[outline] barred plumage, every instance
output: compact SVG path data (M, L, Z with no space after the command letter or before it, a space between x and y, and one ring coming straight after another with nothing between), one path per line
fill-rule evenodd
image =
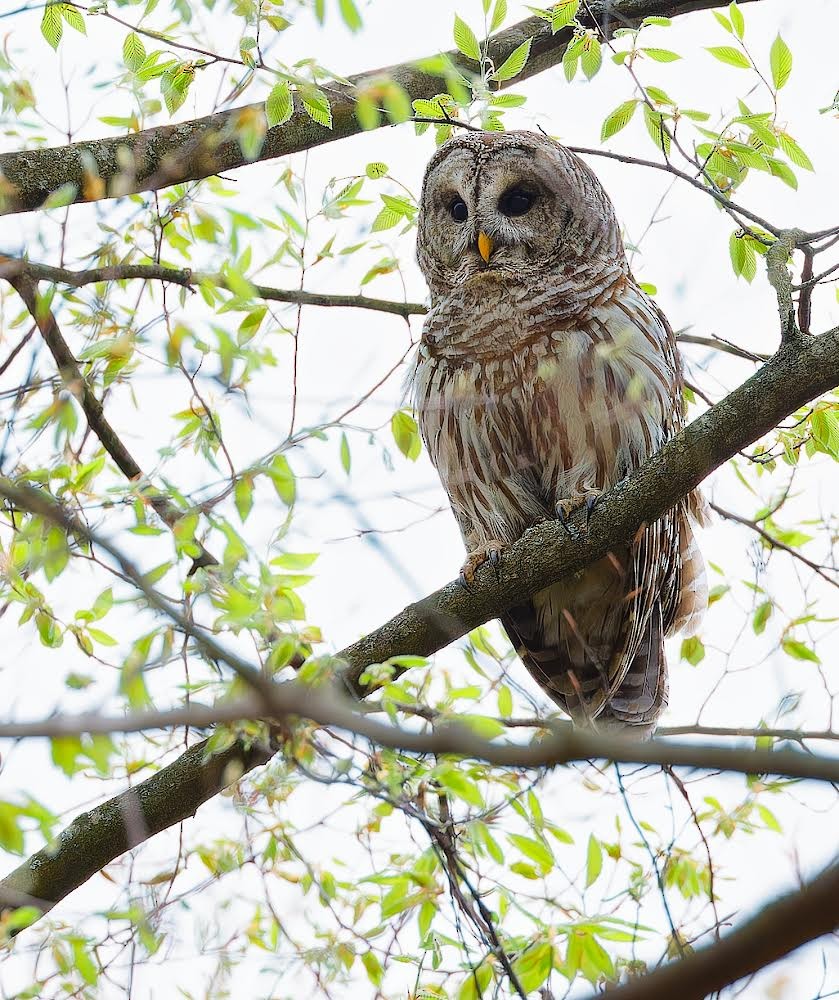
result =
M674 335L664 317L631 276L612 204L593 172L565 148L539 134L515 133L468 133L447 141L431 160L425 176L419 224L418 259L431 291L431 303L411 383L424 441L448 493L469 554L464 570L467 576L483 559L519 538L527 527L594 499L659 449L682 424L682 376ZM687 516L702 511L697 494L608 557L509 610L501 620L526 666L551 697L581 724L632 726L636 732L650 732L667 699L667 674L662 638L677 627L696 624L706 601L702 565Z

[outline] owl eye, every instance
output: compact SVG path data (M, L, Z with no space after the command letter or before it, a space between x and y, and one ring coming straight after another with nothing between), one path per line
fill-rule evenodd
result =
M520 187L513 187L503 194L498 204L499 210L505 215L509 217L514 217L521 216L527 213L532 206L535 200L535 196L532 192Z
M449 211L454 221L461 223L466 221L468 217L468 208L465 202L460 198L458 197L453 200L449 206Z

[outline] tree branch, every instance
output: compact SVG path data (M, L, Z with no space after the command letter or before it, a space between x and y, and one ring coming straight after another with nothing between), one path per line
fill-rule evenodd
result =
M759 971L810 941L833 931L839 926L839 864L834 862L799 890L769 904L754 917L729 935L679 961L665 966L624 986L608 991L609 1000L700 1000L745 977Z
M105 416L103 407L81 372L64 338L52 312L38 299L37 282L25 271L3 274L4 259L0 258L0 277L5 276L22 300L35 322L56 364L63 382L80 404L90 427L123 474L138 487L140 495L144 497L167 526L171 528L185 515L152 485ZM200 551L193 561L190 573L202 567L219 565L219 561L199 543L195 542Z
M230 290L230 285L224 274L200 272L152 264L120 264L76 271L0 255L0 277L10 280L17 275L28 275L33 278L71 286L76 288L100 282L131 280L155 280L193 289L203 281ZM268 300L308 306L360 308L406 317L425 314L428 310L422 303L404 302L367 297L363 295L313 293L296 289L281 289L269 286L253 285L255 297Z
M337 655L347 664L345 683L362 696L371 690L360 680L366 668L400 654L429 655L524 598L582 568L635 534L641 524L655 521L722 463L766 433L814 397L833 388L839 380L839 327L818 337L781 345L777 354L741 386L693 422L642 467L600 499L586 527L586 511L577 511L570 520L572 534L553 520L532 528L513 546L497 571L487 564L477 571L477 589L469 591L454 581L415 604ZM106 864L125 850L125 836L106 826L86 827L86 836L69 838L61 871L54 872L56 889L35 856L0 883L16 893L40 898L47 909L90 876L89 855ZM167 828L184 816L179 809L183 780L181 758L140 785L155 807L146 824L146 838ZM619 759L642 761L644 752L654 756L661 744L607 744L602 737L577 732L572 736L577 752L596 753L615 750ZM194 768L214 768L212 757L199 764L190 758L189 812L220 791L218 768L204 781L195 781ZM202 638L208 649L248 678L253 671L210 639ZM267 706L273 708L276 691L267 683L252 685ZM305 716L314 705L297 702L297 711ZM706 759L706 766L718 767L720 758ZM107 811L120 796L99 807ZM662 753L672 754L673 748L665 743ZM180 625L178 611L168 611ZM697 748L688 747L693 763ZM769 758L777 763L778 755L769 751ZM10 487L10 492L20 496L19 488ZM250 768L264 761L255 757ZM386 737L386 726L376 737ZM289 712L288 701L279 709Z
M436 54L424 59L365 72L349 78L349 85L333 81L322 86L329 96L332 114L332 129L321 127L309 117L295 94L293 115L284 125L268 129L257 160L246 158L237 138L244 124L265 113L262 101L190 121L148 129L137 133L55 147L0 154L0 215L40 209L52 193L71 185L71 202L93 201L162 188L187 181L198 180L252 163L295 153L358 133L362 128L355 116L356 95L388 78L402 87L411 99L430 99L447 88L445 77L423 68ZM572 36L570 27L553 34L550 22L532 16L490 37L486 43L487 57L499 67L519 45L531 38L530 57L516 84L559 63ZM579 18L588 27L598 26L608 39L618 27L637 26L646 15L672 16L725 5L721 0L592 0ZM444 55L456 69L468 75L477 73L478 65L454 49Z

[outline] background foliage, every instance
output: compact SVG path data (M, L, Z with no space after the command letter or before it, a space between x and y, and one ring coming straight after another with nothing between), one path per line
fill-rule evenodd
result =
M58 184L38 214L5 217L0 251L38 265L0 288L2 475L56 498L95 538L8 504L2 515L2 621L9 720L87 712L102 716L226 706L250 690L187 626L206 629L268 677L323 685L336 667L329 655L456 571L461 546L399 386L420 327L424 292L411 255L422 166L434 147L463 125L492 129L536 126L586 149L615 197L634 268L680 330L688 366L690 417L741 381L778 346L778 310L765 265L790 258L804 334L837 323L832 191L837 105L823 74L835 12L797 14L774 0L669 18L655 14L606 38L576 0L538 10L500 0L406 8L351 0L150 0L30 5L5 14L0 80L5 145L30 150L186 121L249 101L231 136L249 167L109 200L94 159L80 154L85 182ZM124 817L138 845L41 920L31 906L5 912L0 930L8 950L0 981L12 996L292 995L420 997L585 996L715 940L740 914L813 872L834 850L836 790L790 780L598 762L545 770L388 749L365 737L292 718L271 734L283 752L168 834L150 841ZM718 519L705 539L713 590L702 635L673 643L670 731L764 748L794 743L831 755L836 674L839 399L834 391L808 405L718 473L708 488ZM54 838L75 814L148 777L209 731L202 725L152 726L128 736L76 728L44 741L9 741L3 755L0 847L21 856ZM405 656L367 670L381 686L369 709L408 732L434 731L454 719L489 741L544 737L551 710L493 624L429 660ZM434 99L416 99L384 75L353 94L363 135L287 159L259 162L268 129L288 127L295 109L328 132L343 73L455 45L467 62L439 56L422 66L447 84ZM497 66L481 39L530 14L571 37L560 66L525 83L532 43L524 40ZM835 943L745 986L745 996L826 997L839 978ZM247 721L212 729L210 750L268 739L267 724ZM161 613L97 537L116 547L184 619ZM792 258L780 227L827 233Z

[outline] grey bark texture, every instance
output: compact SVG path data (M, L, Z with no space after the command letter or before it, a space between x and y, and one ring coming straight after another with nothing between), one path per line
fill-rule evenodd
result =
M69 184L76 188L70 202L95 201L141 191L150 191L236 169L252 162L244 156L237 137L244 122L265 112L261 101L180 124L155 127L136 133L54 147L0 154L0 215L38 210L50 195ZM296 97L292 117L285 124L267 130L257 161L273 159L351 136L363 130L355 115L356 94L385 77L401 85L411 99L429 99L446 90L446 78L423 68L423 58L413 62L389 66L351 76L348 85L333 81L322 86L330 98L333 122L331 130L312 121ZM497 67L523 42L532 38L530 57L524 70L513 82L517 83L560 63L573 32L567 28L553 35L549 22L532 16L494 35L488 41L488 56ZM635 27L648 15L672 16L725 5L721 0L591 0L581 9L580 20L589 27L599 26L608 38L619 27ZM466 73L476 73L478 65L455 50L445 53L455 67Z

